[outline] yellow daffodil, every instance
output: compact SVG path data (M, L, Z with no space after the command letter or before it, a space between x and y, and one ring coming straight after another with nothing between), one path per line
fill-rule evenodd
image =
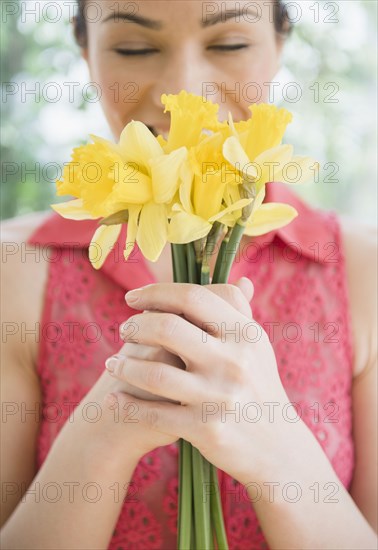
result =
M68 172L64 174L63 182L59 182L59 194L70 193L79 198L70 202L51 206L61 215L68 218L79 219L109 217L120 211L128 210L128 226L126 246L124 256L128 258L136 241L145 257L155 262L167 241L169 207L180 183L179 175L181 165L187 155L186 149L182 147L166 155L157 140L146 126L140 122L132 121L123 129L118 146L94 136L95 143L80 148L73 160L86 165L91 158L97 158L102 169L101 180L94 185L88 178L77 177L74 184L66 181ZM91 261L96 268L100 268L118 237L121 229L121 224L102 224L95 232L89 251ZM98 247L105 251L98 255Z
M244 234L250 236L258 236L283 227L297 217L298 213L295 208L290 205L283 203L273 203L271 202L264 204L263 201L265 197L265 185L259 193L253 203L252 210L248 218L245 222L245 227Z
M74 149L71 158L71 162L65 166L62 180L57 181L57 196L72 195L78 199L51 206L64 217L73 217L73 219L94 219L112 214L112 208L108 201L114 185L115 167L123 164L122 159L118 154L112 143L93 136L95 142Z
M316 164L311 158L293 156L293 146L281 144L286 127L292 121L292 115L284 109L280 109L272 105L260 104L250 106L251 118L247 121L233 123L230 116L230 124L234 134L225 140L223 148L224 157L244 175L253 179L257 194L268 181L281 181L287 183L302 183L314 176Z
M100 268L118 237L123 223L128 223L124 257L128 258L136 242L147 259L156 261L166 243L188 243L206 237L216 221L229 227L242 224L247 235L255 236L283 226L297 215L295 209L285 204L263 204L266 182L271 181L283 181L289 183L301 183L315 173L316 164L310 158L294 157L292 145L282 145L283 135L292 116L287 110L264 104L250 106L251 116L248 120L234 123L230 114L228 122L218 121L218 105L182 90L177 96L163 94L161 100L171 119L170 130L166 139L162 136L155 137L143 123L133 120L124 129L117 144L92 135L93 142L73 150L71 162L65 167L62 179L57 182L57 195L73 195L73 200L51 206L62 216L73 219L100 219L100 224L93 237L89 251L89 257L95 268Z
M237 210L250 203L252 199L241 199L241 197L225 209L222 205L225 191L229 185L234 185L235 179L241 179L237 171L224 160L222 153L223 138L219 132L211 136L202 136L198 145L190 149L187 161L182 165L182 182L179 189L180 202L173 204L167 239L172 243L185 243L205 237L210 231L214 221L222 221L222 217L230 212Z
M163 94L161 100L165 108L164 112L170 112L170 129L167 141L159 135L159 140L165 151L169 152L179 147L184 146L188 148L198 145L200 139L204 131L216 131L220 128L224 127L226 123L220 123L217 117L219 106L207 100L203 97L188 93L183 90L177 95L168 94L170 95Z
M230 186L224 196L225 207L222 215L218 220L228 227L233 227L237 222L242 223L245 227L244 234L251 236L258 236L280 228L288 224L298 215L297 211L290 205L282 203L270 203L262 204L265 197L265 185L255 198L244 204L240 199L240 192L238 188ZM246 210L250 210L247 219L242 221L241 219ZM232 206L238 204L238 200L240 205L239 209L234 209Z

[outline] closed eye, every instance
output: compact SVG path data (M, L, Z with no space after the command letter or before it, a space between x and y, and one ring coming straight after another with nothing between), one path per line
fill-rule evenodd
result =
M232 44L230 45L217 45L211 46L207 49L213 50L222 51L235 51L248 48L250 46L246 44Z
M159 52L157 51L159 50L150 48L148 49L116 49L115 51L119 54L125 56L141 56L153 54Z
M151 55L159 52L159 50L152 48L147 48L143 49L116 49L115 51L119 54L125 56L142 56ZM222 44L224 45L214 45L207 48L210 50L224 52L228 52L237 51L242 49L246 49L250 46L246 44L234 44L228 45Z

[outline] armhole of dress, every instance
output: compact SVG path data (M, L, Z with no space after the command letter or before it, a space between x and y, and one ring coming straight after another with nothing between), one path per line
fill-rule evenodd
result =
M347 357L349 364L351 374L353 378L354 366L354 346L350 304L350 296L348 287L346 267L346 263L343 237L339 217L336 212L332 211L330 214L331 222L333 225L333 230L339 251L338 255L340 264L339 274L341 306L343 318L345 323L345 328L346 340L345 344Z

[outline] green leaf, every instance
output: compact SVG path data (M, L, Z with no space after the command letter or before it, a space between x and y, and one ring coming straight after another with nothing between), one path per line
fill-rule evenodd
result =
M102 219L98 222L101 225L117 225L123 223L127 223L129 218L129 214L128 210L121 210Z

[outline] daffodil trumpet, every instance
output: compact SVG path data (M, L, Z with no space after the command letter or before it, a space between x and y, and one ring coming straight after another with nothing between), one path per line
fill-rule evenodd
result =
M91 135L92 142L74 149L71 160L65 167L62 178L57 181L57 196L70 195L72 200L52 205L53 209L65 218L77 220L91 219L98 220L98 227L93 235L88 254L94 269L100 269L120 236L122 225L128 224L123 258L127 261L136 244L148 260L156 262L167 243L171 244L174 281L195 284L226 283L243 234L252 238L289 224L298 214L289 204L264 203L266 184L271 181L300 183L313 179L317 165L312 159L295 156L291 145L282 144L283 136L292 116L287 110L266 104L254 104L249 107L250 119L234 122L230 113L227 121L218 120L218 105L183 90L177 95L163 95L161 100L171 119L168 137L156 136L140 121L132 121L123 129L118 144ZM227 550L228 546L218 483L217 469L205 459L191 443L179 440L178 549ZM210 259L220 242L212 279L210 272ZM297 177L289 179L289 166L296 166ZM207 487L211 487L210 496L204 493Z

